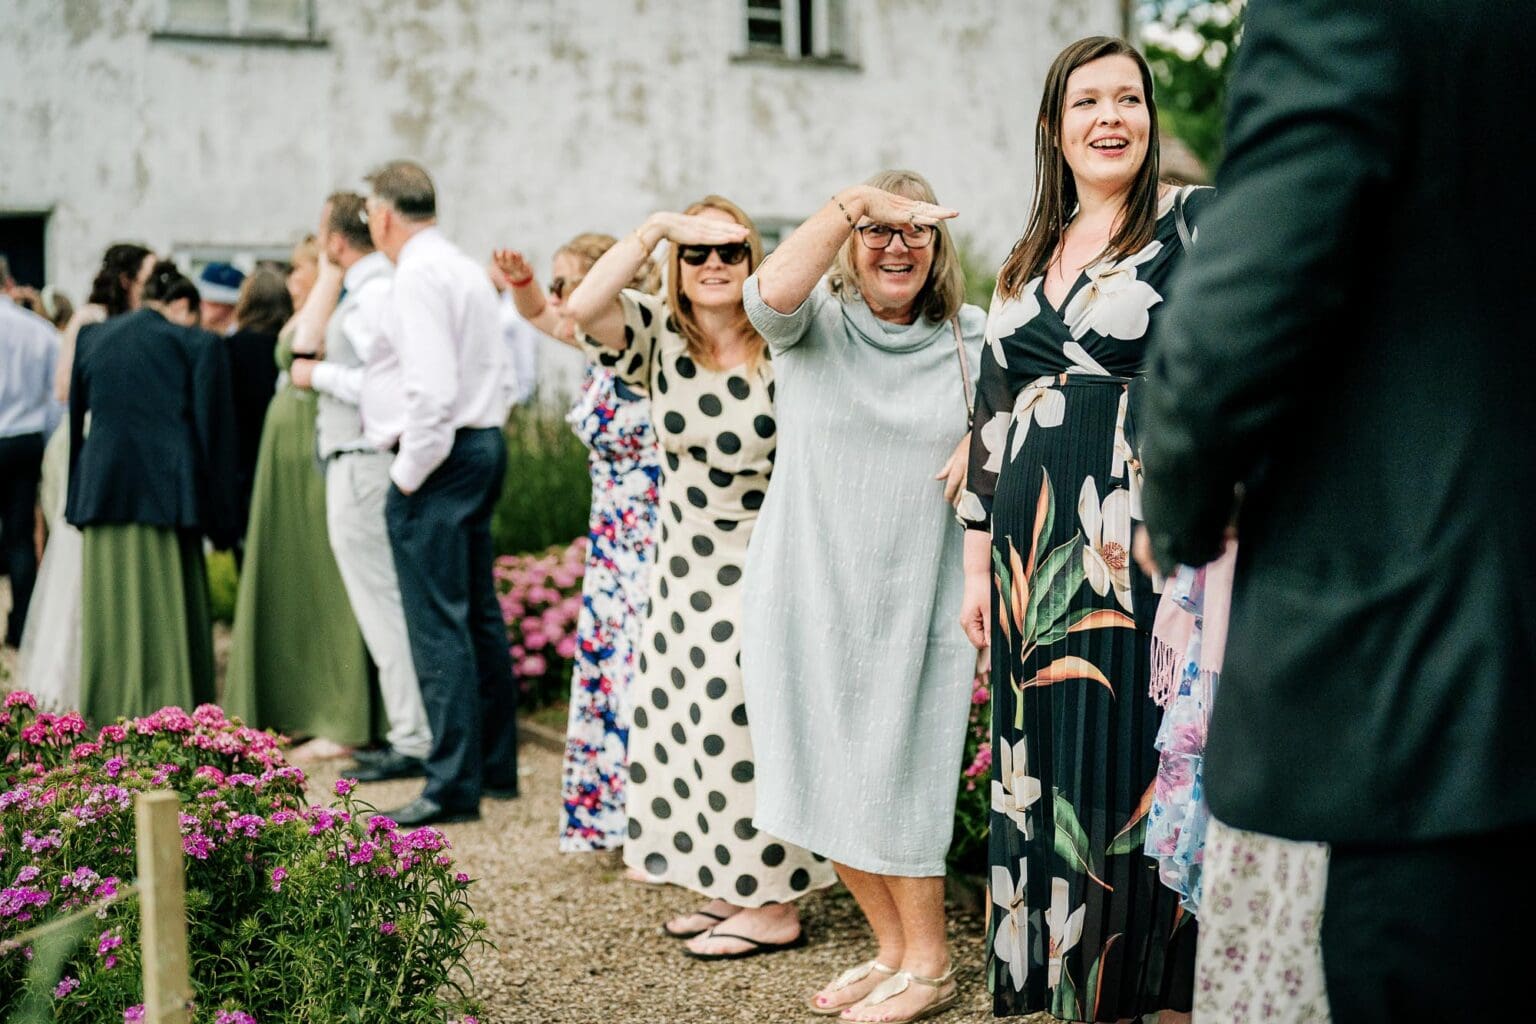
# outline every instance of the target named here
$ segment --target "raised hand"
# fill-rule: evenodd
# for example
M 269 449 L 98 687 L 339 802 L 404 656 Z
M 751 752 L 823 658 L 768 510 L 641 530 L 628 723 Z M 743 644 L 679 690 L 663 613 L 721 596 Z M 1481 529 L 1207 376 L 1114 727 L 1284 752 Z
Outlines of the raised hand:
M 518 250 L 504 249 L 493 250 L 492 260 L 494 265 L 505 277 L 509 286 L 514 282 L 524 282 L 533 277 L 534 271 L 522 253 Z
M 660 229 L 661 237 L 679 245 L 715 245 L 747 241 L 749 230 L 743 225 L 719 216 L 699 215 L 689 215 L 665 212 L 653 214 L 647 226 Z
M 872 222 L 900 227 L 906 225 L 934 225 L 941 221 L 958 216 L 958 211 L 934 204 L 912 199 L 876 188 L 865 186 L 860 189 L 862 212 Z

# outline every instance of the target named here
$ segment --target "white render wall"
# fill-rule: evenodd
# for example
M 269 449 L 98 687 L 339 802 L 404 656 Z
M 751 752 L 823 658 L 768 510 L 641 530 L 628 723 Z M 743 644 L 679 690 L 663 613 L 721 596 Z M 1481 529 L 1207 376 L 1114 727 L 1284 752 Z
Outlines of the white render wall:
M 162 0 L 0 0 L 0 211 L 49 209 L 48 276 L 78 300 L 106 243 L 138 239 L 162 251 L 285 246 L 312 228 L 321 199 L 390 157 L 417 158 L 435 175 L 444 231 L 475 255 L 501 244 L 525 247 L 544 274 L 553 248 L 578 230 L 625 232 L 653 208 L 677 208 L 710 191 L 724 193 L 757 217 L 801 218 L 833 191 L 886 166 L 908 166 L 927 174 L 984 256 L 1000 260 L 1026 217 L 1033 163 L 1032 123 L 1045 70 L 1060 46 L 1082 35 L 1117 31 L 1119 0 L 849 0 L 855 69 L 730 60 L 743 49 L 742 0 L 317 0 L 324 49 L 151 39 L 163 16 Z

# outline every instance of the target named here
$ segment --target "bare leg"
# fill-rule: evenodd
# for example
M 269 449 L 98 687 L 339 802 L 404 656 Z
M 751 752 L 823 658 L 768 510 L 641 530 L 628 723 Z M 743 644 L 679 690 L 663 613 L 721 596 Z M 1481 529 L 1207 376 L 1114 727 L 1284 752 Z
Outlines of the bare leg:
M 870 924 L 877 943 L 876 961 L 892 969 L 899 969 L 903 959 L 905 938 L 900 916 L 886 877 L 868 873 L 840 864 L 833 864 L 840 878 L 853 896 Z M 834 992 L 830 984 L 815 995 L 811 1001 L 818 1007 L 828 1009 L 851 1005 L 859 1001 L 876 985 L 887 978 L 888 974 L 871 971 L 866 977 Z
M 794 904 L 772 904 L 761 907 L 748 909 L 734 908 L 727 925 L 718 926 L 729 935 L 740 936 L 758 943 L 775 944 L 792 942 L 800 932 L 798 909 Z M 744 952 L 752 948 L 752 943 L 724 936 L 715 936 L 712 929 L 688 941 L 687 947 L 695 953 L 706 954 L 724 954 Z
M 916 878 L 888 875 L 884 880 L 894 901 L 900 918 L 904 939 L 904 952 L 900 969 L 917 977 L 937 978 L 951 969 L 947 945 L 943 877 Z M 951 980 L 938 988 L 914 982 L 904 992 L 874 1006 L 857 1006 L 844 1013 L 844 1019 L 859 1021 L 880 1021 L 906 1018 L 955 991 L 955 982 Z

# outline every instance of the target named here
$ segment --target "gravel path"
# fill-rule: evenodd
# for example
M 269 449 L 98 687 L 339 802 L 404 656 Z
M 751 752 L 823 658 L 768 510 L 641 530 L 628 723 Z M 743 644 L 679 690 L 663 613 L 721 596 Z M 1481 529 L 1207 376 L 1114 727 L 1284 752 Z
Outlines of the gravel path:
M 488 937 L 499 947 L 474 956 L 479 991 L 487 1006 L 486 1024 L 691 1024 L 695 1022 L 766 1022 L 822 1020 L 800 1009 L 805 999 L 826 981 L 874 952 L 856 905 L 842 887 L 814 894 L 801 901 L 810 941 L 803 949 L 737 962 L 703 963 L 681 956 L 677 943 L 659 934 L 660 922 L 701 902 L 693 894 L 671 887 L 650 887 L 625 880 L 615 858 L 604 854 L 564 855 L 557 851 L 555 834 L 560 774 L 560 757 L 539 747 L 523 746 L 523 798 L 508 802 L 485 801 L 479 823 L 446 826 L 462 868 L 477 880 L 472 896 L 477 912 L 489 922 Z M 991 1021 L 990 1001 L 981 978 L 983 938 L 979 916 L 951 910 L 951 949 L 961 965 L 962 1005 L 937 1020 L 951 1024 Z M 403 802 L 417 793 L 417 783 L 401 782 L 361 786 L 358 795 L 382 808 Z M 329 785 L 326 771 L 316 770 L 314 793 Z M 1040 1016 L 1032 1024 L 1049 1024 L 1050 1017 Z

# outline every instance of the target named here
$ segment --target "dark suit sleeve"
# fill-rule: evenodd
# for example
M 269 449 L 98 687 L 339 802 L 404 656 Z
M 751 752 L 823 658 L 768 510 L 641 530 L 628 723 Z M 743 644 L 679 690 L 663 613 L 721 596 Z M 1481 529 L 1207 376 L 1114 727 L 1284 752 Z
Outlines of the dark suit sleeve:
M 68 402 L 69 422 L 69 458 L 66 491 L 66 521 L 78 527 L 77 506 L 82 485 L 79 476 L 78 466 L 84 438 L 85 419 L 89 408 L 89 386 L 84 370 L 87 352 L 91 344 L 94 325 L 85 325 L 78 331 L 72 363 Z
M 1369 257 L 1370 240 L 1360 232 L 1361 211 L 1381 199 L 1402 142 L 1398 53 L 1377 0 L 1253 0 L 1232 81 L 1227 154 L 1210 208 L 1201 212 L 1197 247 L 1177 278 L 1164 323 L 1148 357 L 1148 378 L 1142 415 L 1143 507 L 1159 564 L 1202 564 L 1219 553 L 1237 485 L 1244 482 L 1303 400 L 1306 376 L 1327 371 L 1327 321 L 1346 303 L 1351 268 Z
M 193 407 L 205 499 L 203 531 L 217 548 L 226 549 L 233 547 L 241 532 L 240 501 L 237 480 L 237 446 L 229 361 L 225 343 L 206 332 L 190 332 L 193 349 Z

